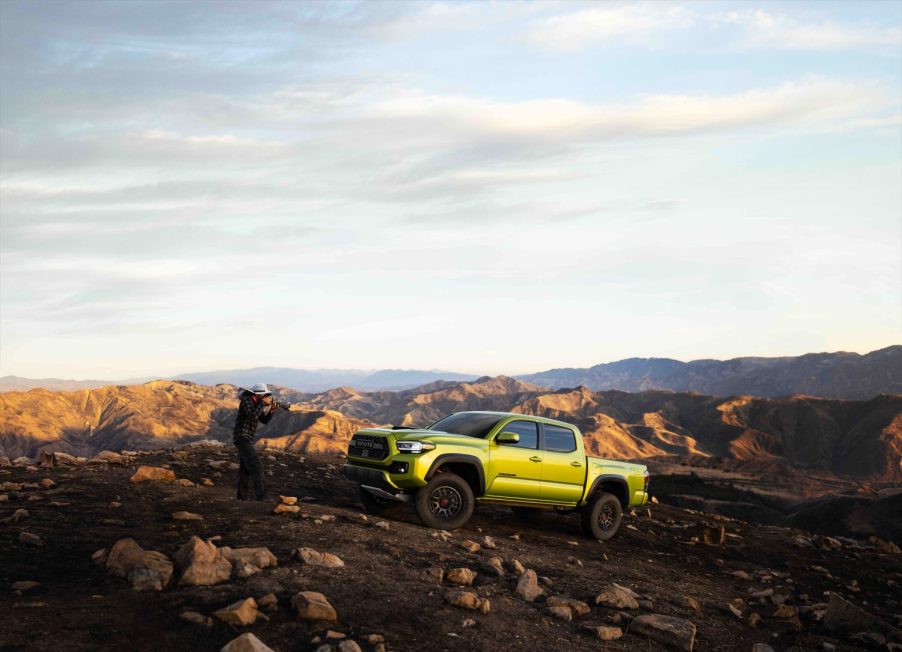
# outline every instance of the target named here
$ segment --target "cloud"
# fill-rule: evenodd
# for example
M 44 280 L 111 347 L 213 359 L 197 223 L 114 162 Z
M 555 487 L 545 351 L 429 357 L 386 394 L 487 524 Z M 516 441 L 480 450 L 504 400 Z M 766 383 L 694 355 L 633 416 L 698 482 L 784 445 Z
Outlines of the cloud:
M 785 50 L 800 50 L 823 51 L 858 49 L 893 48 L 897 54 L 902 41 L 902 30 L 897 26 L 889 27 L 855 24 L 844 24 L 827 21 L 816 23 L 804 23 L 784 13 L 773 13 L 758 9 L 751 9 L 713 14 L 708 19 L 713 23 L 739 26 L 745 30 L 740 45 L 746 48 L 773 48 Z
M 693 18 L 683 7 L 654 3 L 640 5 L 602 6 L 561 15 L 548 17 L 537 22 L 527 35 L 528 41 L 541 47 L 554 50 L 572 51 L 591 46 L 607 44 L 619 40 L 634 41 L 653 38 L 656 33 L 689 27 L 693 24 Z

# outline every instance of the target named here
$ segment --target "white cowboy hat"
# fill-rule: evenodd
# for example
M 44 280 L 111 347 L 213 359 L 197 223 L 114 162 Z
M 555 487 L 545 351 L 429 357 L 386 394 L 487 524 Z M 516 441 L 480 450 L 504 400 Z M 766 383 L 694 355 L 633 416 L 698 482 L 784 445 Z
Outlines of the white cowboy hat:
M 268 388 L 266 384 L 262 383 L 258 383 L 249 388 L 249 389 L 241 387 L 238 388 L 240 393 L 244 391 L 250 392 L 259 395 L 270 395 L 272 392 Z

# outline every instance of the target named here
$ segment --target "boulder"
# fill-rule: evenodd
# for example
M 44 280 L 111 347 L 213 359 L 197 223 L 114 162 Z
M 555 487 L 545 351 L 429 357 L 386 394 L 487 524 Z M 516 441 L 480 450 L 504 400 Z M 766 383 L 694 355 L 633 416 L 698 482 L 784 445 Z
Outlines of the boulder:
M 664 645 L 688 652 L 692 652 L 696 631 L 696 626 L 690 622 L 680 618 L 659 614 L 646 614 L 633 619 L 629 626 L 629 632 L 645 636 Z
M 607 607 L 617 609 L 637 609 L 639 605 L 632 591 L 618 585 L 614 584 L 606 587 L 596 596 L 595 600 L 596 604 Z
M 314 620 L 333 621 L 337 620 L 337 614 L 334 608 L 323 594 L 312 591 L 304 591 L 296 594 L 291 600 L 291 605 L 296 611 L 299 618 L 310 620 Z
M 520 577 L 516 586 L 516 592 L 526 600 L 531 602 L 544 593 L 543 589 L 539 588 L 536 572 L 530 569 L 525 571 Z
M 340 568 L 346 566 L 340 558 L 333 554 L 326 552 L 320 552 L 311 548 L 303 547 L 297 549 L 292 552 L 292 557 L 306 564 L 328 568 Z
M 462 567 L 450 570 L 446 575 L 446 579 L 451 583 L 463 586 L 471 586 L 476 577 L 477 573 L 468 568 Z
M 108 574 L 128 580 L 134 588 L 136 583 L 140 588 L 135 590 L 143 590 L 149 588 L 160 590 L 168 584 L 173 572 L 173 564 L 164 554 L 154 551 L 147 551 L 140 547 L 134 539 L 126 538 L 117 541 L 106 556 L 105 566 Z M 99 551 L 95 555 L 95 563 L 104 557 Z M 139 570 L 148 572 L 134 573 Z
M 231 641 L 221 648 L 220 652 L 274 652 L 271 648 L 267 646 L 255 636 L 251 633 L 244 633 Z
M 228 580 L 232 573 L 232 564 L 214 544 L 208 541 L 204 541 L 193 535 L 190 540 L 177 551 L 173 559 L 180 572 L 179 586 L 210 586 Z
M 214 612 L 213 616 L 230 625 L 241 626 L 250 625 L 254 624 L 260 614 L 258 610 L 257 604 L 254 598 L 250 597 L 243 600 L 238 601 L 228 606 Z
M 142 465 L 138 469 L 130 478 L 130 482 L 134 484 L 149 481 L 157 481 L 169 483 L 173 482 L 177 479 L 173 471 L 159 467 L 147 466 Z

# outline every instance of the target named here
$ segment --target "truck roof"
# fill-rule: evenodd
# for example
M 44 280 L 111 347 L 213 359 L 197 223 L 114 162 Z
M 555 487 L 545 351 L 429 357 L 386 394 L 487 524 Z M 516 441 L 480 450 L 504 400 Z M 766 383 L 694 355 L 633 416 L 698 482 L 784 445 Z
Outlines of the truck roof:
M 477 414 L 489 414 L 496 415 L 500 417 L 515 417 L 550 424 L 558 424 L 570 428 L 579 428 L 573 424 L 563 421 L 535 415 L 518 413 L 494 411 L 468 410 L 452 414 L 458 414 L 470 413 Z

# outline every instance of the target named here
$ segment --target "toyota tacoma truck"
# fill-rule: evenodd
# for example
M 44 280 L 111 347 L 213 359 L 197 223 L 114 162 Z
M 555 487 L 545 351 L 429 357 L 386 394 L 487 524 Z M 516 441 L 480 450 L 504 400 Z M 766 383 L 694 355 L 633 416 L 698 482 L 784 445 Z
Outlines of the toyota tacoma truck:
M 360 429 L 350 442 L 343 474 L 360 485 L 360 498 L 366 512 L 378 514 L 394 501 L 413 503 L 420 520 L 429 527 L 452 530 L 468 522 L 477 503 L 511 506 L 518 515 L 528 517 L 540 508 L 580 512 L 583 532 L 599 540 L 608 540 L 618 532 L 624 508 L 644 505 L 649 501 L 649 475 L 646 466 L 586 456 L 580 430 L 573 424 L 532 415 L 470 410 L 450 415 L 425 428 L 398 427 Z

